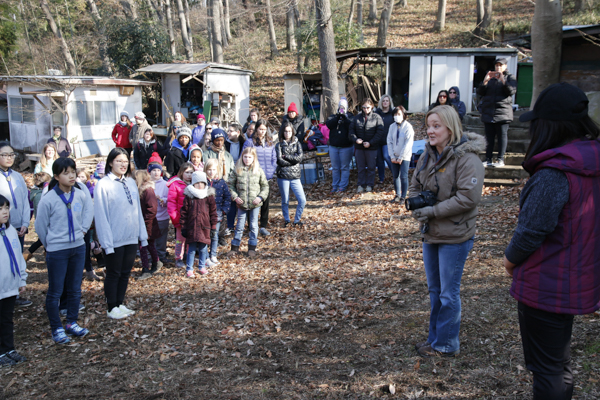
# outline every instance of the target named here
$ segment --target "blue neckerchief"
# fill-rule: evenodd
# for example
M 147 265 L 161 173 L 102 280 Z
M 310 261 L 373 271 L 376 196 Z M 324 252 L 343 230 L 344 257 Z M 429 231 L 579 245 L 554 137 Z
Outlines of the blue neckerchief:
M 75 189 L 76 188 L 72 187 L 70 197 L 68 201 L 65 196 L 63 191 L 56 185 L 54 189 L 58 195 L 65 204 L 67 208 L 68 221 L 69 237 L 70 242 L 75 242 L 75 234 L 73 218 L 72 209 L 72 202 L 74 197 Z
M 4 171 L 0 169 L 0 171 L 5 177 L 9 186 L 13 201 L 13 202 L 15 209 L 18 209 L 18 207 L 15 195 L 12 184 L 12 180 L 10 177 L 12 170 L 9 168 L 7 172 L 4 172 Z
M 6 234 L 6 229 L 4 224 L 0 229 L 0 234 L 3 238 L 4 243 L 9 255 L 11 271 L 14 278 L 18 274 L 20 278 L 21 275 L 14 251 L 9 239 Z
M 130 205 L 133 205 L 132 197 L 126 182 L 126 179 L 124 178 L 118 179 L 120 178 L 116 178 L 115 180 L 123 185 L 128 201 Z

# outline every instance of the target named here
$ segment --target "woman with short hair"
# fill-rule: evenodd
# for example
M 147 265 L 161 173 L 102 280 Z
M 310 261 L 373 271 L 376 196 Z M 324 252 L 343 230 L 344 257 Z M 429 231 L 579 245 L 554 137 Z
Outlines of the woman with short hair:
M 408 187 L 408 172 L 410 161 L 412 157 L 412 148 L 414 137 L 414 131 L 412 126 L 407 120 L 407 115 L 404 107 L 401 105 L 394 109 L 394 122 L 389 128 L 387 136 L 387 149 L 392 165 L 392 170 L 395 192 L 395 196 L 392 202 L 398 202 L 403 205 Z

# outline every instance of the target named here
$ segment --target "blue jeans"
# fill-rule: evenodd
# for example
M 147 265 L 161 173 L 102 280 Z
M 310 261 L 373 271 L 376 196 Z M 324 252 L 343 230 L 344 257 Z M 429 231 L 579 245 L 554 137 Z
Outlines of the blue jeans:
M 193 268 L 195 260 L 195 255 L 197 251 L 199 254 L 199 258 L 198 269 L 205 267 L 207 256 L 207 246 L 205 243 L 197 242 L 189 243 L 188 244 L 187 263 L 186 267 L 186 271 L 193 271 Z
M 377 150 L 377 158 L 376 162 L 378 173 L 380 183 L 383 183 L 385 176 L 385 163 L 388 167 L 391 171 L 392 167 L 391 159 L 388 152 L 388 145 L 381 145 Z
M 81 296 L 81 284 L 85 261 L 86 248 L 85 243 L 81 246 L 69 249 L 54 251 L 48 251 L 46 254 L 46 260 L 48 272 L 48 288 L 46 300 L 46 309 L 52 331 L 63 327 L 59 314 L 59 301 L 64 288 L 66 289 L 67 299 L 67 322 L 72 323 L 78 320 L 79 307 Z
M 236 204 L 232 201 L 231 203 L 229 212 L 227 214 L 227 228 L 231 230 L 233 230 L 235 225 L 235 220 L 237 213 L 237 208 Z
M 344 191 L 347 187 L 349 183 L 350 169 L 351 160 L 354 154 L 354 146 L 343 148 L 329 145 L 329 153 L 332 169 L 332 190 L 337 191 Z
M 393 175 L 393 179 L 396 196 L 400 196 L 401 198 L 405 198 L 408 187 L 408 173 L 410 161 L 403 160 L 400 164 L 391 163 L 391 168 Z
M 431 310 L 428 341 L 435 350 L 446 353 L 458 351 L 460 349 L 459 334 L 461 315 L 460 285 L 465 262 L 468 255 L 473 246 L 473 238 L 462 243 L 454 244 L 435 244 L 423 243 L 423 257 L 430 297 Z
M 247 217 L 249 220 L 249 225 L 250 229 L 249 236 L 249 246 L 257 246 L 258 224 L 258 218 L 260 210 L 260 207 L 258 207 L 248 210 L 238 209 L 237 216 L 237 221 L 235 229 L 235 233 L 231 243 L 234 246 L 239 246 L 241 242 L 245 224 Z
M 219 232 L 221 225 L 222 221 L 218 221 L 216 225 L 216 229 L 214 235 L 211 236 L 210 255 L 210 257 L 217 257 L 218 250 Z
M 306 203 L 306 199 L 302 184 L 300 179 L 289 180 L 277 178 L 277 180 L 281 195 L 282 201 L 282 205 L 281 203 L 283 217 L 286 222 L 290 222 L 289 213 L 289 193 L 290 187 L 297 200 L 297 204 L 294 223 L 298 223 L 300 220 Z

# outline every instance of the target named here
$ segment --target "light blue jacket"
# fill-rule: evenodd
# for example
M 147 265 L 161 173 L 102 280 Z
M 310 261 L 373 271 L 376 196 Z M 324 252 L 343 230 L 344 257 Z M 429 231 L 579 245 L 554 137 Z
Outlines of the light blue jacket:
M 4 240 L 0 236 L 0 300 L 10 297 L 18 295 L 19 291 L 19 288 L 26 285 L 27 272 L 26 271 L 26 264 L 22 254 L 19 238 L 14 227 L 8 226 L 5 232 L 11 244 L 20 272 L 20 276 L 17 274 L 13 275 L 11 271 L 9 254 L 5 246 Z
M 31 218 L 31 211 L 29 201 L 29 194 L 27 186 L 21 174 L 13 170 L 9 169 L 11 172 L 10 177 L 17 204 L 14 204 L 9 185 L 6 178 L 3 174 L 0 174 L 0 194 L 7 198 L 10 203 L 10 224 L 17 229 L 24 227 L 29 227 L 29 223 Z

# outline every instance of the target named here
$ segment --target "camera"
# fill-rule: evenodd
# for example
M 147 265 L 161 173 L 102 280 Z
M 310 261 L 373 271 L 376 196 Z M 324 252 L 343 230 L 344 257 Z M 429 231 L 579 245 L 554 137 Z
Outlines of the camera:
M 437 201 L 437 197 L 435 193 L 431 191 L 424 191 L 420 193 L 415 197 L 405 199 L 405 206 L 406 210 L 414 210 L 429 206 L 435 205 Z

